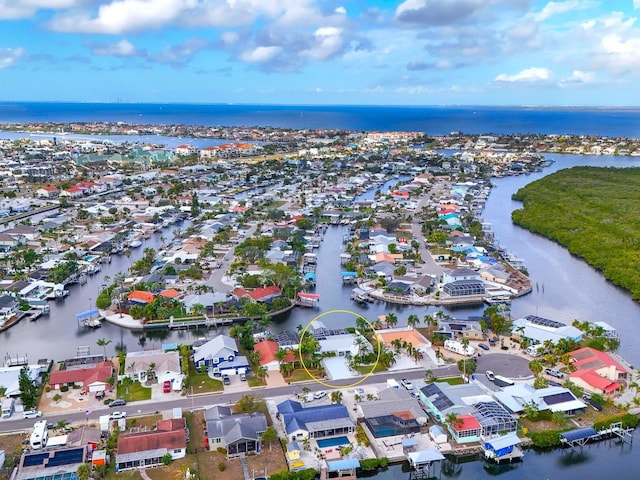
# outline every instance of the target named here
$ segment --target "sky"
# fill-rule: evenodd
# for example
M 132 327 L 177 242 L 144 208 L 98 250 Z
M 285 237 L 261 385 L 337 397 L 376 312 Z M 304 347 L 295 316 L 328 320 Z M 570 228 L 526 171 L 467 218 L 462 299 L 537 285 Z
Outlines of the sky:
M 615 106 L 640 106 L 640 0 L 406 0 L 402 1 L 328 0 L 0 0 L 0 101 L 295 104 Z

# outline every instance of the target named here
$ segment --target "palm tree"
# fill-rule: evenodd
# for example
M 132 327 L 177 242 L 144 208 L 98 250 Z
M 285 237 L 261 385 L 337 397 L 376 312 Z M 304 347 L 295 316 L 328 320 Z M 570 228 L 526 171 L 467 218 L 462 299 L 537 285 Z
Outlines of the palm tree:
M 106 348 L 106 346 L 113 342 L 104 338 L 101 338 L 96 341 L 97 345 L 103 347 L 104 352 L 104 356 L 105 360 L 107 359 Z
M 343 396 L 342 392 L 339 390 L 333 390 L 330 395 L 331 401 L 332 403 L 336 403 L 337 404 L 341 403 Z
M 268 378 L 268 372 L 265 366 L 258 366 L 254 371 L 256 378 L 258 378 L 263 384 L 265 379 L 267 376 Z
M 76 473 L 79 480 L 87 480 L 90 478 L 91 474 L 91 466 L 87 463 L 83 463 L 78 466 Z
M 411 328 L 415 329 L 418 324 L 419 326 L 420 321 L 418 316 L 414 314 L 410 314 L 407 320 L 407 326 Z
M 392 312 L 386 315 L 385 322 L 387 326 L 393 328 L 397 323 L 398 319 L 396 315 Z

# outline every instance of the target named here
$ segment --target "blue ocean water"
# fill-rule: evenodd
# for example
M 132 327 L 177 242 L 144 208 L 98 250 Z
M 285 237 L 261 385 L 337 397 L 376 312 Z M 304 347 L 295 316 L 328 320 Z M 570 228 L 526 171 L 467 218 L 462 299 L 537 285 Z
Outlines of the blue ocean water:
M 593 135 L 611 137 L 640 137 L 640 108 L 598 108 L 443 106 L 416 107 L 398 106 L 315 106 L 196 104 L 160 104 L 5 102 L 0 104 L 0 123 L 55 122 L 87 122 L 100 121 L 163 125 L 255 126 L 299 129 L 342 129 L 360 131 L 418 131 L 435 135 L 456 131 L 472 134 L 510 134 L 521 133 Z

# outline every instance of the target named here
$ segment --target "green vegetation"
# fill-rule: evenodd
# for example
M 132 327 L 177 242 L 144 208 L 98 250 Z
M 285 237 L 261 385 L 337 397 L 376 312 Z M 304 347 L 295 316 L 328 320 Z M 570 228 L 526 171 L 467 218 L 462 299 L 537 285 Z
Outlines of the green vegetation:
M 523 202 L 523 208 L 512 212 L 513 222 L 531 231 L 549 238 L 566 247 L 572 254 L 582 257 L 592 266 L 602 271 L 605 277 L 613 283 L 630 291 L 634 300 L 640 300 L 640 278 L 637 274 L 637 260 L 640 249 L 640 221 L 636 215 L 640 202 L 637 193 L 640 187 L 640 168 L 614 168 L 576 167 L 556 172 L 526 186 L 514 194 L 512 198 Z
M 639 421 L 638 417 L 632 414 L 627 413 L 619 416 L 614 416 L 603 419 L 598 421 L 594 423 L 594 429 L 599 430 L 608 428 L 612 423 L 622 422 L 622 428 L 634 428 L 638 425 Z
M 381 458 L 361 459 L 360 462 L 360 468 L 365 471 L 376 470 L 379 468 L 385 468 L 388 464 L 388 460 L 385 456 Z
M 561 444 L 561 433 L 567 429 L 562 430 L 551 430 L 536 432 L 530 432 L 528 435 L 533 442 L 534 446 L 541 448 L 547 448 L 556 447 Z
M 122 398 L 128 402 L 147 400 L 151 400 L 151 388 L 143 387 L 140 382 L 135 382 L 128 378 L 126 378 L 117 385 L 117 397 Z
M 299 471 L 286 471 L 278 472 L 273 474 L 268 477 L 272 480 L 313 480 L 316 476 L 316 470 L 312 468 Z

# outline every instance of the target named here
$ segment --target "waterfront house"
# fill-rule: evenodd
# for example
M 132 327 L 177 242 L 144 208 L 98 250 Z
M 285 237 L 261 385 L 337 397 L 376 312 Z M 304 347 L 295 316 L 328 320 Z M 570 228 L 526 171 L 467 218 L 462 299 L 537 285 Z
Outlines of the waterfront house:
M 469 319 L 465 320 L 448 318 L 442 318 L 438 320 L 438 329 L 436 332 L 450 339 L 463 338 L 467 338 L 471 340 L 483 340 L 483 333 L 478 320 Z
M 194 348 L 193 361 L 197 368 L 208 368 L 216 375 L 238 375 L 246 373 L 249 369 L 249 363 L 247 357 L 238 355 L 238 348 L 234 339 L 225 335 L 218 335 L 213 339 L 199 346 Z
M 442 281 L 445 284 L 463 280 L 469 280 L 480 281 L 481 277 L 479 273 L 473 270 L 465 268 L 458 268 L 460 269 L 449 270 L 445 270 L 443 274 Z
M 501 405 L 488 395 L 479 387 L 473 384 L 452 385 L 442 382 L 435 382 L 418 389 L 418 396 L 422 403 L 435 418 L 447 426 L 454 439 L 459 443 L 465 443 L 479 441 L 481 436 L 489 436 L 496 435 L 502 432 L 517 432 L 517 420 Z M 459 421 L 452 422 L 448 420 L 450 414 L 455 414 Z
M 571 357 L 571 364 L 576 370 L 569 374 L 569 380 L 573 383 L 579 386 L 588 392 L 609 396 L 619 393 L 627 377 L 628 371 L 609 354 L 589 347 L 585 347 L 568 353 Z
M 270 340 L 264 340 L 254 344 L 254 349 L 260 356 L 260 365 L 270 371 L 278 371 L 280 367 L 280 362 L 277 360 L 276 355 L 280 348 L 277 342 Z
M 512 327 L 512 335 L 516 338 L 526 338 L 535 343 L 543 344 L 547 341 L 551 341 L 554 345 L 561 339 L 572 340 L 579 343 L 582 339 L 583 332 L 575 327 L 552 320 L 532 315 L 527 316 L 514 320 Z
M 221 406 L 216 406 L 205 410 L 206 434 L 209 449 L 213 451 L 221 448 L 226 450 L 227 458 L 231 458 L 259 453 L 261 448 L 260 439 L 267 427 L 267 423 L 265 415 L 259 412 L 250 414 L 233 414 L 229 407 Z
M 21 244 L 21 239 L 15 237 L 11 235 L 4 233 L 0 233 L 0 251 L 7 252 Z
M 442 288 L 442 292 L 452 297 L 474 296 L 484 295 L 486 291 L 484 284 L 481 280 L 457 280 L 449 283 L 445 283 Z
M 19 304 L 18 300 L 14 297 L 8 294 L 0 295 L 0 325 L 5 321 L 15 316 L 18 312 Z
M 127 352 L 125 375 L 135 381 L 144 382 L 150 380 L 162 384 L 166 381 L 172 382 L 182 378 L 180 355 L 177 351 L 164 352 L 163 350 L 144 350 L 146 351 Z
M 277 405 L 277 412 L 282 422 L 289 442 L 307 439 L 331 437 L 355 432 L 355 422 L 350 418 L 347 406 L 340 404 L 321 405 L 304 408 L 299 402 L 292 400 L 287 400 Z
M 78 387 L 82 388 L 87 393 L 105 391 L 109 389 L 109 381 L 113 379 L 113 365 L 107 361 L 103 361 L 86 368 L 78 368 L 58 370 L 51 372 L 49 380 L 49 384 L 52 389 L 59 390 L 62 386 L 67 386 L 71 388 Z
M 567 415 L 574 415 L 584 413 L 586 408 L 585 403 L 580 400 L 567 388 L 555 386 L 550 386 L 545 388 L 537 389 L 528 384 L 516 384 L 518 385 L 508 386 L 494 392 L 494 396 L 509 412 L 520 414 L 524 412 L 528 405 L 534 404 L 538 411 L 542 411 L 561 412 Z
M 250 301 L 264 303 L 269 303 L 275 298 L 282 296 L 281 290 L 276 285 L 266 287 L 258 288 L 250 291 L 240 288 L 235 289 L 232 293 L 238 300 L 247 299 Z
M 378 400 L 360 402 L 357 406 L 358 413 L 364 420 L 372 434 L 377 438 L 398 435 L 405 435 L 420 432 L 420 427 L 427 423 L 428 417 L 416 399 L 405 389 L 387 388 L 378 392 Z
M 186 424 L 184 418 L 157 421 L 155 430 L 133 433 L 120 433 L 117 443 L 116 466 L 116 472 L 127 470 L 148 468 L 163 465 L 163 457 L 167 454 L 171 455 L 172 461 L 186 457 L 186 445 L 187 441 Z
M 408 327 L 398 327 L 396 328 L 375 331 L 378 337 L 384 344 L 388 348 L 393 348 L 393 344 L 394 340 L 401 340 L 411 344 L 415 348 L 425 355 L 431 347 L 431 342 L 418 331 L 415 329 Z
M 146 305 L 154 301 L 155 296 L 152 293 L 144 291 L 139 290 L 135 290 L 126 297 L 129 302 L 141 305 Z
M 20 391 L 19 378 L 22 365 L 8 366 L 0 366 L 0 384 L 4 389 L 4 395 L 7 397 L 16 397 L 20 395 Z M 47 372 L 47 365 L 34 364 L 29 366 L 29 378 L 38 385 L 41 383 L 41 374 Z

